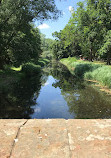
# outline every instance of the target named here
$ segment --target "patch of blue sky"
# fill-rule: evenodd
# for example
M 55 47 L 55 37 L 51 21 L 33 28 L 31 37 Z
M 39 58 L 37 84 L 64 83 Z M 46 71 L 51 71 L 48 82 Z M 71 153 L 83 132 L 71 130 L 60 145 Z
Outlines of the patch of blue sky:
M 57 20 L 56 21 L 50 20 L 44 21 L 41 25 L 40 23 L 36 21 L 35 23 L 36 27 L 37 27 L 41 30 L 39 31 L 47 36 L 45 37 L 48 38 L 55 39 L 52 37 L 52 33 L 56 31 L 58 32 L 63 29 L 64 29 L 64 28 L 68 22 L 71 16 L 71 12 L 73 12 L 73 8 L 75 11 L 77 7 L 77 3 L 80 1 L 84 1 L 82 0 L 55 0 L 55 2 L 57 6 L 58 9 L 62 11 L 63 15 Z

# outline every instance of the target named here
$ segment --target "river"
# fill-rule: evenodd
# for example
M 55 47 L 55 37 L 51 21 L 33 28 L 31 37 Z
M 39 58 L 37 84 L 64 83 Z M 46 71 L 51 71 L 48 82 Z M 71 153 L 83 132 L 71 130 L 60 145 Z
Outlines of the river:
M 53 118 L 76 119 L 88 119 L 107 118 L 111 118 L 111 96 L 107 95 L 106 93 L 102 92 L 96 87 L 92 84 L 87 82 L 87 83 L 82 80 L 77 79 L 75 76 L 73 76 L 65 66 L 59 63 L 56 62 L 48 66 L 43 69 L 42 75 L 39 79 L 37 76 L 33 76 L 33 78 L 27 78 L 22 80 L 18 83 L 16 83 L 12 89 L 12 91 L 6 94 L 2 94 L 1 101 L 0 114 L 0 118 L 26 118 L 47 119 Z

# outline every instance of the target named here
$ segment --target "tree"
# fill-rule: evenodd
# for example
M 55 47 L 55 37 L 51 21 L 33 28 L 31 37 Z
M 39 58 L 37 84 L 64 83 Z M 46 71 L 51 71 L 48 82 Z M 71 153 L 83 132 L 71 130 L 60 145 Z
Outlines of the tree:
M 45 38 L 47 37 L 45 35 L 41 33 L 41 47 L 43 51 L 50 51 L 52 46 L 54 42 L 54 40 L 49 38 Z
M 55 36 L 56 39 L 52 46 L 53 57 L 57 60 L 62 59 L 60 58 L 68 57 L 67 52 L 68 51 L 67 48 L 65 50 L 64 45 L 62 38 L 62 31 L 58 32 L 57 31 L 52 34 L 54 38 Z
M 103 46 L 101 48 L 99 51 L 102 56 L 106 56 L 107 60 L 107 65 L 110 65 L 111 63 L 110 64 L 111 56 L 111 30 L 109 31 L 108 31 L 105 37 Z
M 55 41 L 53 39 L 47 38 L 46 38 L 44 34 L 41 33 L 41 46 L 42 52 L 41 56 L 42 58 L 46 58 L 51 60 L 52 58 L 52 47 Z
M 22 54 L 18 54 L 18 56 L 20 55 L 19 61 L 21 57 L 22 59 L 21 55 L 23 56 L 23 53 L 30 52 L 30 50 L 33 46 L 32 47 L 30 46 L 34 44 L 34 41 L 37 46 L 37 43 L 36 43 L 38 40 L 38 46 L 40 43 L 40 39 L 34 28 L 30 24 L 36 20 L 44 21 L 42 20 L 47 19 L 57 19 L 59 15 L 60 11 L 57 8 L 55 4 L 54 0 L 45 0 L 47 1 L 41 0 L 17 0 L 19 1 L 13 0 L 2 0 L 0 4 L 0 42 L 1 40 L 0 47 L 0 68 L 3 68 L 3 65 L 6 64 L 12 63 L 13 65 L 13 58 L 14 54 L 18 51 L 18 53 L 22 52 Z M 39 52 L 38 50 L 36 53 L 38 57 Z M 30 37 L 31 38 L 33 42 L 30 41 Z M 33 50 L 31 50 L 31 54 L 33 53 Z M 35 38 L 35 36 L 36 34 L 38 37 Z M 12 52 L 15 50 L 16 52 Z M 29 56 L 30 56 L 30 54 L 27 55 Z M 39 40 L 36 39 L 39 38 Z M 26 56 L 26 55 L 24 56 L 25 58 Z M 20 46 L 20 51 L 19 49 Z M 39 50 L 39 46 L 38 49 Z
M 58 33 L 56 32 L 55 34 L 57 38 L 62 45 L 62 46 L 66 51 L 68 56 L 77 56 L 81 54 L 83 56 L 89 59 L 89 61 L 93 61 L 93 60 L 98 58 L 100 57 L 104 57 L 106 53 L 107 55 L 107 64 L 109 64 L 110 55 L 109 44 L 105 44 L 110 42 L 106 42 L 107 40 L 109 41 L 110 37 L 110 35 L 108 38 L 108 34 L 111 29 L 111 1 L 109 0 L 86 0 L 85 3 L 85 5 L 83 2 L 79 2 L 78 5 L 77 10 L 72 13 L 72 16 L 69 21 L 65 28 Z M 104 51 L 102 51 L 102 56 L 99 50 L 103 50 L 103 46 L 104 47 Z M 108 45 L 108 52 L 107 49 L 105 49 Z
M 39 28 L 33 28 L 31 25 L 30 28 L 26 34 L 21 32 L 18 32 L 18 36 L 16 36 L 11 40 L 10 45 L 11 45 L 10 49 L 10 53 L 14 54 L 13 55 L 13 65 L 14 63 L 17 67 L 18 66 L 27 62 L 32 61 L 37 61 L 41 53 L 41 44 L 40 35 L 38 29 Z

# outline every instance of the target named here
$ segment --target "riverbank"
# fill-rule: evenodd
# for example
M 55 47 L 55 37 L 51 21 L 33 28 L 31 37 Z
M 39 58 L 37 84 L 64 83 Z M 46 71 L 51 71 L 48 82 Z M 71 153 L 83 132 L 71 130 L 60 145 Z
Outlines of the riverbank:
M 41 70 L 41 67 L 43 67 L 49 63 L 49 60 L 47 59 L 42 59 L 41 57 L 37 63 L 31 63 L 31 62 L 18 66 L 20 67 L 8 66 L 4 66 L 6 67 L 2 70 L 0 70 L 0 89 L 2 89 L 3 91 L 4 87 L 9 87 L 9 89 L 10 89 L 12 85 L 18 82 L 23 78 L 28 76 L 29 78 L 29 76 L 32 77 L 37 74 L 41 75 L 40 74 Z
M 71 73 L 77 77 L 85 80 L 90 80 L 97 81 L 102 86 L 107 86 L 110 90 L 111 88 L 111 66 L 104 65 L 104 63 L 89 62 L 87 61 L 77 60 L 77 59 L 73 57 L 72 57 L 61 59 L 61 63 L 67 66 Z
M 43 63 L 40 65 L 37 61 L 37 65 L 33 63 L 27 63 L 19 67 L 12 67 L 10 66 L 4 67 L 4 70 L 0 70 L 0 102 L 1 100 L 0 109 L 0 118 L 7 118 L 5 119 L 12 118 L 30 118 L 29 115 L 34 112 L 33 111 L 31 108 L 31 106 L 35 105 L 35 100 L 33 100 L 34 93 L 36 92 L 36 97 L 38 97 L 39 93 L 40 88 L 41 90 L 41 85 L 42 67 Z

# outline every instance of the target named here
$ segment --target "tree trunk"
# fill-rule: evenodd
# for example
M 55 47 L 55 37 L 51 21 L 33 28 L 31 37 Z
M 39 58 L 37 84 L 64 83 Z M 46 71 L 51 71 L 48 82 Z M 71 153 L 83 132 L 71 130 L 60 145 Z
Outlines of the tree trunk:
M 110 61 L 110 56 L 111 58 L 110 50 L 107 55 L 107 65 L 110 65 L 111 64 Z
M 4 69 L 3 64 L 3 62 L 1 58 L 0 61 L 0 70 L 3 70 Z
M 96 53 L 95 49 L 94 51 L 93 49 L 93 60 L 97 60 Z
M 92 61 L 93 61 L 93 55 L 92 57 L 93 52 L 91 47 L 90 50 L 90 55 L 89 60 Z

